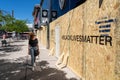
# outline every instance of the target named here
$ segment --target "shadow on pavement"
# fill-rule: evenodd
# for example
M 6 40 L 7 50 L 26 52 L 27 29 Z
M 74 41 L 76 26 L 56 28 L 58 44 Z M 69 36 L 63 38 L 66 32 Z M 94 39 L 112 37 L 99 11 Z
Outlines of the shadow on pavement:
M 78 80 L 74 78 L 67 79 L 69 78 L 66 77 L 66 73 L 63 72 L 63 71 L 53 68 L 49 67 L 48 64 L 50 64 L 46 61 L 44 61 L 38 62 L 36 68 L 35 66 L 35 71 L 33 71 L 29 68 L 27 66 L 25 60 L 26 62 L 26 57 L 22 58 L 24 57 L 17 59 L 15 63 L 15 60 L 14 62 L 10 62 L 9 60 L 9 62 L 4 60 L 0 60 L 0 66 L 1 64 L 0 69 L 0 80 Z M 20 62 L 21 61 L 23 62 Z
M 50 64 L 46 61 L 40 61 L 42 62 L 38 62 L 36 68 L 35 66 L 35 71 L 31 71 L 31 70 L 27 68 L 26 77 L 25 76 L 19 80 L 76 80 L 78 79 L 72 78 L 68 79 L 66 76 L 66 75 L 67 74 L 62 71 L 55 68 L 52 68 L 47 65 Z
M 0 51 L 3 51 L 3 53 L 13 52 L 22 50 L 22 46 L 26 46 L 24 45 L 9 45 L 11 46 L 1 47 L 0 46 Z
M 24 69 L 23 63 L 18 63 L 8 62 L 8 60 L 0 60 L 0 80 L 11 80 L 11 78 L 15 77 L 17 78 L 13 80 L 18 80 L 17 77 L 19 76 L 16 76 L 17 74 L 22 72 Z
M 17 41 L 13 41 L 16 42 L 25 42 L 25 40 L 15 40 Z

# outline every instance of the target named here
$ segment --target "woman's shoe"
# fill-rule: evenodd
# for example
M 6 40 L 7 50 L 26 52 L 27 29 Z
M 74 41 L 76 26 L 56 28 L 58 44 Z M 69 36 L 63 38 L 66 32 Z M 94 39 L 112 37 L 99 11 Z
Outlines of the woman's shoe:
M 36 63 L 34 63 L 34 68 L 36 65 Z
M 36 70 L 34 69 L 36 68 L 32 67 L 32 71 Z

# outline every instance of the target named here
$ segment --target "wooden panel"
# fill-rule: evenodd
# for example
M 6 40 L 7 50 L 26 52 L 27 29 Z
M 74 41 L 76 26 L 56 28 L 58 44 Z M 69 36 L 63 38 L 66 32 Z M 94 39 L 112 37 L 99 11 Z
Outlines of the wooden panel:
M 75 73 L 81 77 L 81 76 L 86 80 L 120 80 L 119 74 L 120 70 L 119 71 L 120 66 L 119 61 L 120 59 L 119 54 L 120 50 L 119 44 L 120 40 L 119 35 L 120 31 L 119 27 L 120 23 L 120 11 L 119 7 L 120 5 L 118 5 L 120 1 L 118 0 L 103 0 L 103 2 L 100 8 L 99 7 L 99 0 L 87 0 L 85 3 L 70 11 L 57 19 L 50 24 L 51 28 L 50 26 L 51 33 L 54 32 L 51 35 L 51 48 L 56 46 L 55 45 L 54 40 L 55 40 L 54 35 L 55 37 L 54 31 L 56 26 L 60 26 L 60 34 L 61 38 L 60 43 L 61 50 L 60 48 L 61 53 L 64 52 L 65 54 L 69 53 L 68 67 L 72 69 Z M 102 35 L 108 35 L 106 36 L 100 36 Z M 116 23 L 117 20 L 117 25 Z

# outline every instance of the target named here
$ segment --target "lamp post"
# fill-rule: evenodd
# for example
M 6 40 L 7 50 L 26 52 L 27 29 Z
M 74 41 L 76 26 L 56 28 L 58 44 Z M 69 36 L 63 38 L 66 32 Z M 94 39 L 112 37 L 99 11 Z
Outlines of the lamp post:
M 14 10 L 12 10 L 12 18 L 15 18 L 14 17 Z M 12 25 L 13 23 L 13 19 L 12 20 Z
M 47 49 L 51 48 L 50 47 L 50 28 L 51 16 L 52 3 L 52 0 L 49 0 L 49 8 L 48 19 L 47 32 Z

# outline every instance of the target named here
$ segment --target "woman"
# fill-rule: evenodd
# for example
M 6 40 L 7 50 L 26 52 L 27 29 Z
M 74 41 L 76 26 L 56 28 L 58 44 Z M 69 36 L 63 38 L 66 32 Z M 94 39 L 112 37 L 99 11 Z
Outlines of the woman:
M 31 55 L 31 64 L 32 64 L 32 70 L 34 70 L 34 67 L 36 64 L 35 65 L 36 57 L 39 53 L 38 39 L 36 38 L 36 35 L 33 33 L 30 34 L 30 38 L 29 38 L 29 46 L 28 47 L 29 50 L 28 51 L 29 51 L 29 54 Z M 36 53 L 36 51 L 38 52 Z M 37 55 L 36 54 L 37 54 Z
M 2 36 L 3 41 L 2 39 L 1 43 L 2 41 L 2 47 L 3 45 L 7 46 L 6 35 L 5 31 Z

